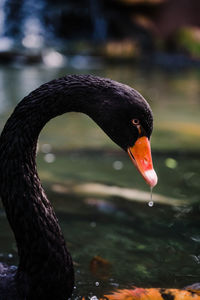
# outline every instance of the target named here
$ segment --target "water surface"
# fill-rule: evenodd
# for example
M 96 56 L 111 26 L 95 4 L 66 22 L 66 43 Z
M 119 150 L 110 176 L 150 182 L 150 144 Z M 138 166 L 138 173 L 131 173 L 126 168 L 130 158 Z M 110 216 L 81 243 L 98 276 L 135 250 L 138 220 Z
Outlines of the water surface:
M 150 192 L 148 187 L 134 168 L 127 154 L 115 146 L 87 116 L 73 113 L 52 120 L 44 129 L 40 137 L 37 161 L 40 176 L 48 195 L 54 206 L 75 264 L 76 280 L 76 287 L 73 298 L 84 296 L 101 295 L 116 288 L 129 287 L 133 285 L 147 287 L 181 287 L 199 281 L 200 273 L 200 234 L 199 230 L 200 178 L 199 140 L 200 132 L 199 71 L 191 71 L 170 74 L 156 70 L 117 66 L 113 67 L 108 66 L 97 70 L 82 70 L 77 72 L 95 74 L 121 81 L 137 88 L 148 100 L 153 108 L 155 119 L 155 128 L 152 142 L 154 165 L 159 177 L 159 184 L 153 191 L 154 206 L 149 206 Z M 68 73 L 77 73 L 76 69 L 49 69 L 40 66 L 22 68 L 14 67 L 0 69 L 0 128 L 18 101 L 34 88 L 47 81 Z M 2 208 L 0 208 L 0 238 L 1 242 L 0 259 L 10 264 L 17 264 L 17 254 L 15 242 Z M 91 263 L 97 255 L 105 260 L 105 267 L 97 271 Z

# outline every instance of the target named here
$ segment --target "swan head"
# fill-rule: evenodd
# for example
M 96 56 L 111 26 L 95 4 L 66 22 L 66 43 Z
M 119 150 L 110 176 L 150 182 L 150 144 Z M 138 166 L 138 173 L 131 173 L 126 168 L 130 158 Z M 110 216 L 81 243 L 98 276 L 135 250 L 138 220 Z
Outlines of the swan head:
M 111 81 L 110 85 L 104 92 L 104 96 L 101 100 L 96 114 L 92 117 L 113 141 L 128 153 L 133 163 L 148 184 L 153 188 L 157 183 L 157 176 L 153 166 L 151 153 L 150 140 L 153 128 L 153 115 L 149 105 L 142 95 L 132 88 L 123 84 Z M 96 97 L 101 97 L 101 93 L 99 96 Z

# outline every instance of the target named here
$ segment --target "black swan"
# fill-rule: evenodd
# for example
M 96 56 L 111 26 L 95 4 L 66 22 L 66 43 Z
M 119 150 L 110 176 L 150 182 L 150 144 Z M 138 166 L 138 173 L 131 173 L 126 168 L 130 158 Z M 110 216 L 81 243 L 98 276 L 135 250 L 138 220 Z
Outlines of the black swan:
M 44 192 L 37 173 L 35 160 L 38 135 L 46 123 L 51 119 L 64 113 L 72 111 L 85 113 L 93 119 L 111 139 L 123 149 L 128 152 L 132 160 L 148 184 L 153 187 L 157 182 L 157 177 L 152 165 L 149 139 L 151 135 L 153 126 L 153 119 L 151 110 L 147 102 L 138 92 L 126 85 L 111 80 L 88 75 L 70 75 L 44 84 L 24 98 L 16 107 L 6 124 L 0 137 L 0 195 L 11 227 L 14 233 L 18 249 L 19 265 L 16 270 L 0 263 L 0 299 L 25 300 L 63 300 L 71 296 L 74 283 L 74 276 L 72 260 L 67 248 L 59 225 L 53 209 Z

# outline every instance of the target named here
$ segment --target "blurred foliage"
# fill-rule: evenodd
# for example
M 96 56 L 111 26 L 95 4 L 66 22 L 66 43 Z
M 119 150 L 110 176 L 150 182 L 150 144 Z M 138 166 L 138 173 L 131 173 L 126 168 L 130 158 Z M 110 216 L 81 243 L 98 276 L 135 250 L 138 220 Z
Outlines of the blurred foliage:
M 18 51 L 27 50 L 26 55 L 30 55 L 31 50 L 36 50 L 41 51 L 42 48 L 51 47 L 62 50 L 63 54 L 67 55 L 78 53 L 97 55 L 104 55 L 108 57 L 115 58 L 121 57 L 125 59 L 143 57 L 147 57 L 152 60 L 151 55 L 161 50 L 168 53 L 179 53 L 188 54 L 195 58 L 199 58 L 200 47 L 199 44 L 199 31 L 200 24 L 198 12 L 200 11 L 200 1 L 196 0 L 85 0 L 69 1 L 60 0 L 56 3 L 51 0 L 40 0 L 36 3 L 32 0 L 27 1 L 13 0 L 6 0 L 0 9 L 3 18 L 0 21 L 0 50 L 9 48 L 13 41 Z M 2 61 L 12 59 L 1 52 Z M 14 41 L 2 40 L 2 37 L 9 38 Z M 38 62 L 38 56 L 34 57 Z M 17 54 L 13 50 L 13 55 Z
M 177 34 L 176 39 L 177 37 L 177 43 L 179 46 L 179 47 L 183 49 L 187 52 L 193 56 L 197 58 L 200 58 L 200 28 L 194 27 L 190 27 L 188 28 L 184 28 L 180 30 L 179 31 Z

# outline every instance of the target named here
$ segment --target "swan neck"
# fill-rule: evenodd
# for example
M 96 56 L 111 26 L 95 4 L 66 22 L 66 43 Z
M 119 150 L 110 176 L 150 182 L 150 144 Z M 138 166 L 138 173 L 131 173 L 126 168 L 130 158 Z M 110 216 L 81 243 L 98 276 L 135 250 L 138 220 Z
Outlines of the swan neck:
M 79 111 L 90 115 L 91 107 L 94 112 L 95 101 L 93 101 L 96 90 L 96 86 L 92 84 L 90 80 L 81 80 L 75 77 L 58 79 L 42 86 L 27 96 L 20 102 L 7 122 L 0 138 L 0 169 L 1 173 L 0 178 L 0 193 L 7 215 L 10 224 L 14 233 L 18 247 L 19 261 L 19 266 L 16 279 L 20 288 L 20 292 L 28 299 L 44 299 L 49 294 L 49 299 L 65 299 L 66 295 L 71 293 L 73 285 L 73 270 L 72 261 L 68 251 L 59 225 L 53 209 L 42 187 L 37 173 L 35 160 L 37 140 L 41 130 L 48 121 L 57 116 L 70 111 Z M 58 285 L 60 292 L 60 296 L 54 294 L 54 289 L 58 294 Z M 51 286 L 50 293 L 44 286 Z M 28 282 L 28 291 L 25 287 Z

